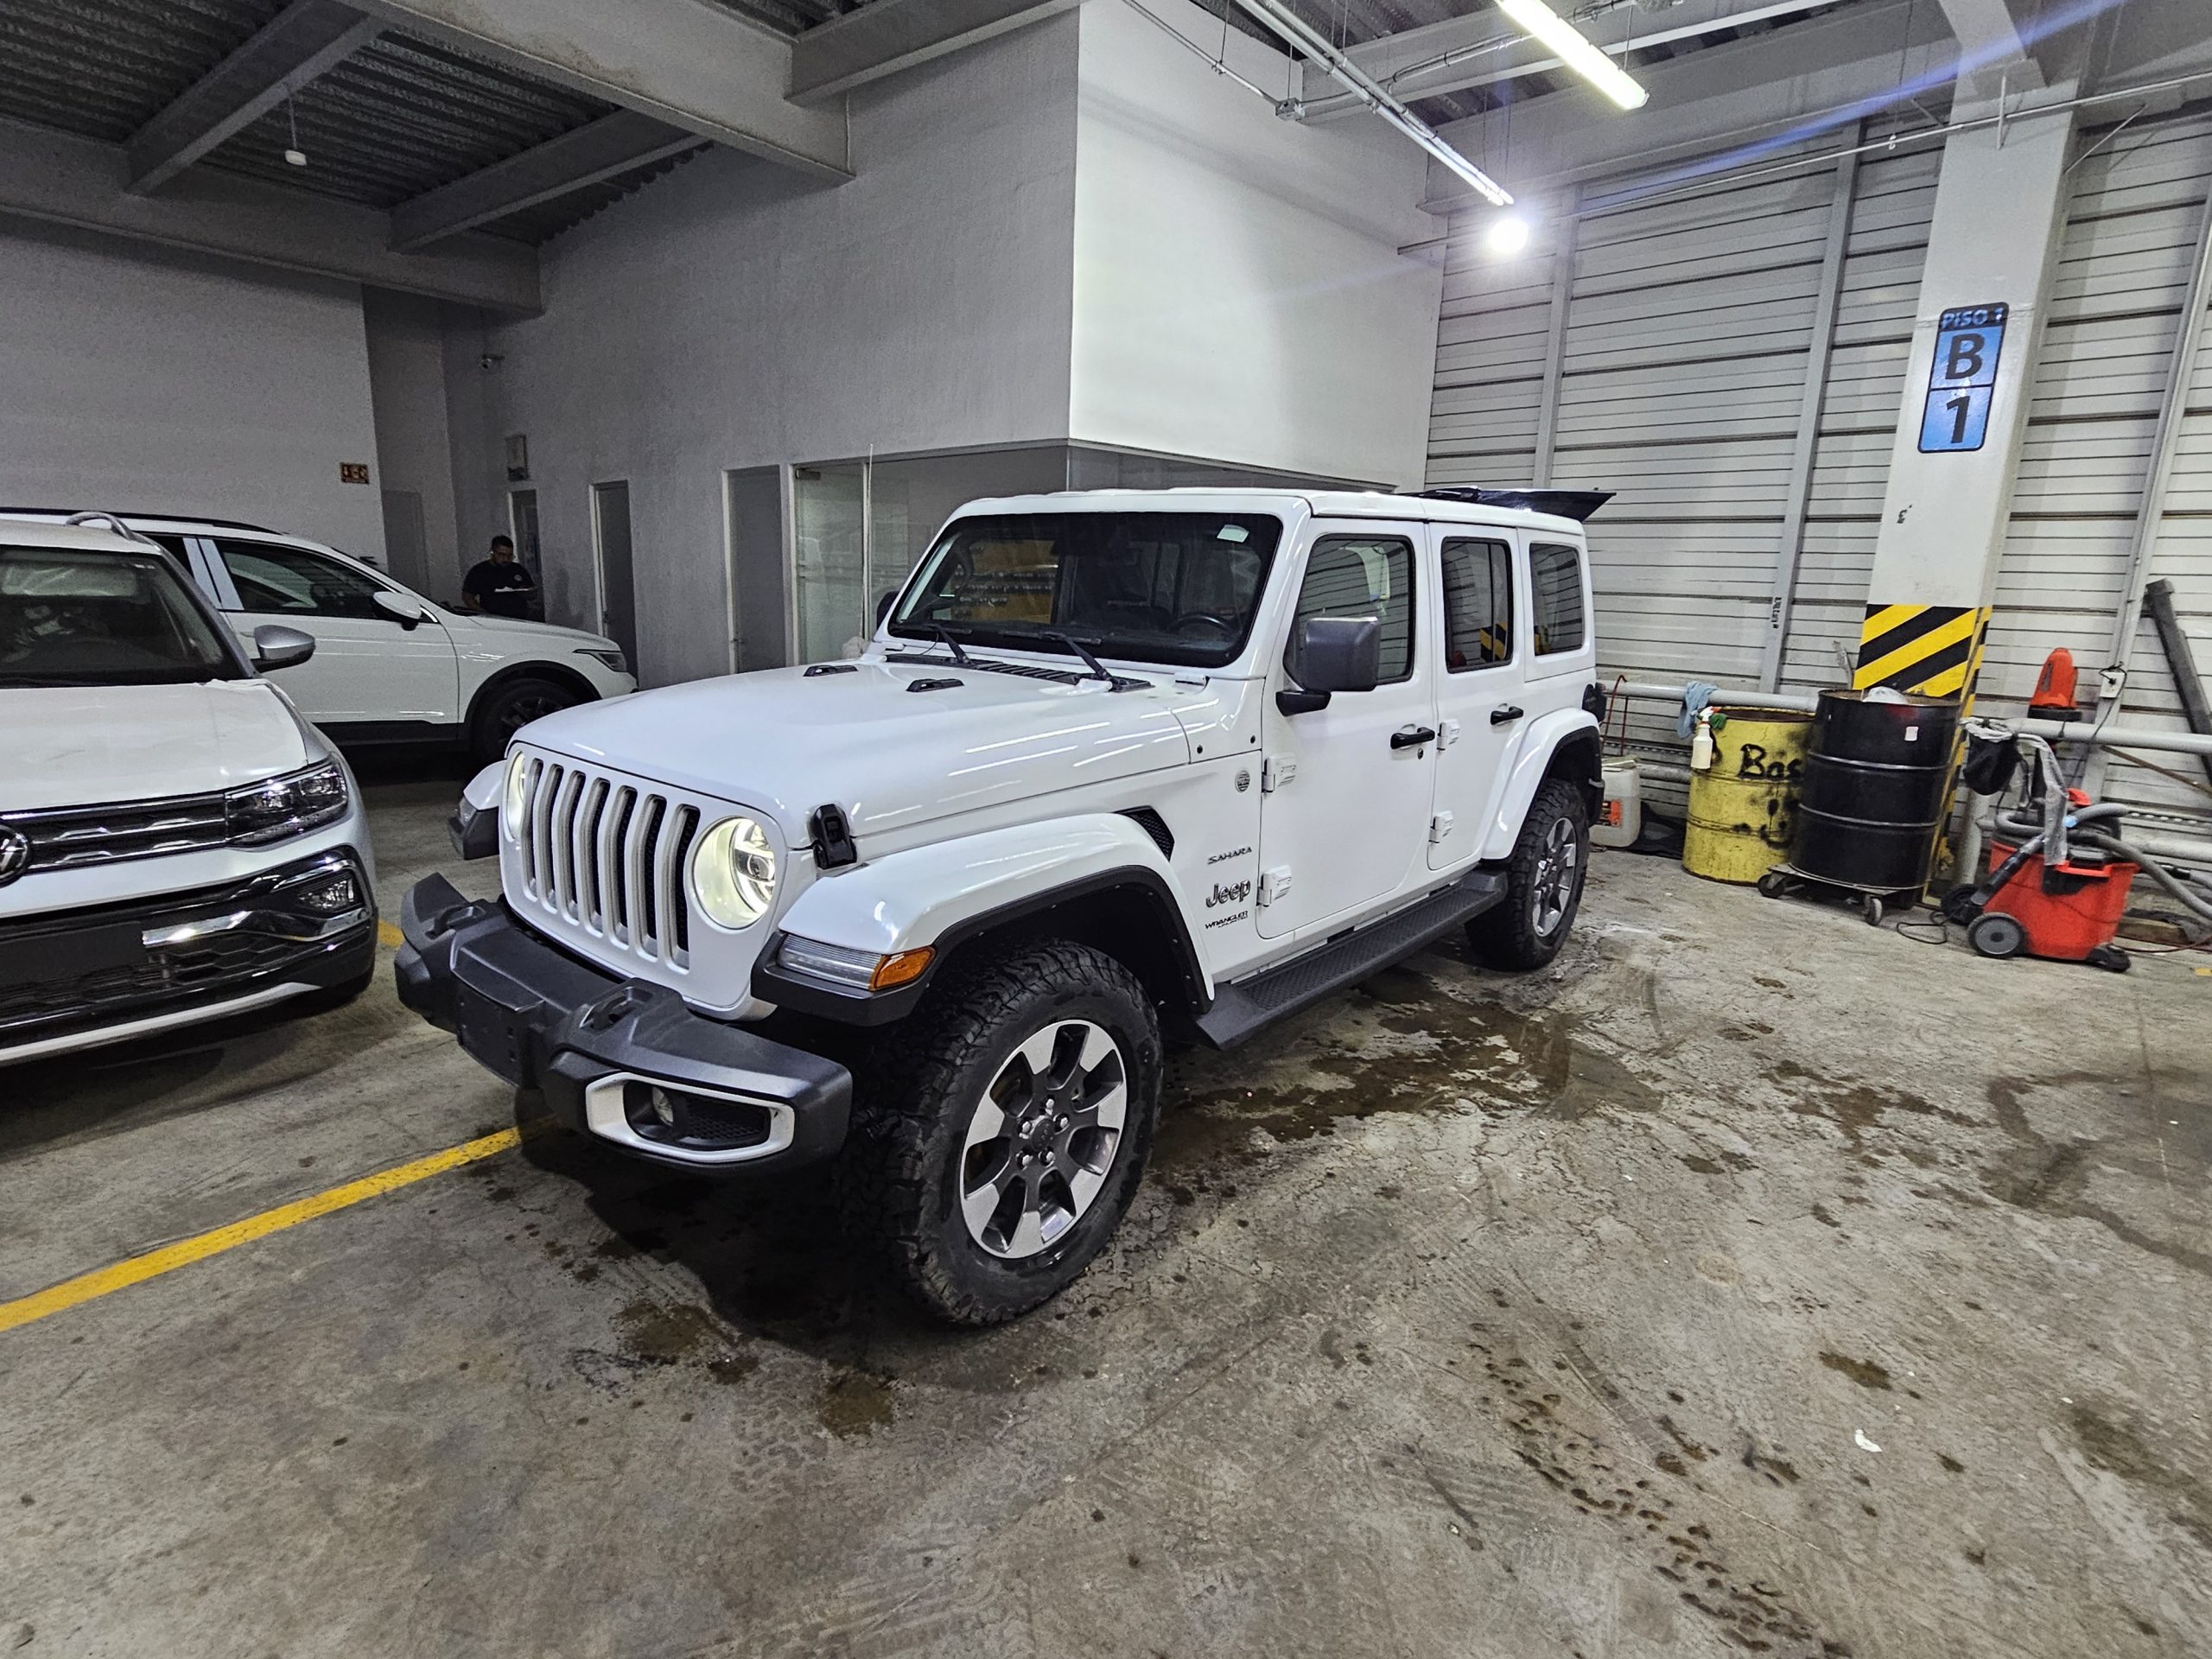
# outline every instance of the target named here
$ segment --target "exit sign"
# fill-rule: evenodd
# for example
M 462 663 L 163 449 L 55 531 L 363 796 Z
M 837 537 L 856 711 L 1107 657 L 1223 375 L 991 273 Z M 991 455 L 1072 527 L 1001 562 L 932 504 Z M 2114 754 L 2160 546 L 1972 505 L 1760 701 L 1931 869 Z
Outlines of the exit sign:
M 2009 316 L 2009 306 L 2001 302 L 1948 309 L 1940 315 L 1918 446 L 1922 454 L 1980 451 L 1986 441 L 1996 376 Z

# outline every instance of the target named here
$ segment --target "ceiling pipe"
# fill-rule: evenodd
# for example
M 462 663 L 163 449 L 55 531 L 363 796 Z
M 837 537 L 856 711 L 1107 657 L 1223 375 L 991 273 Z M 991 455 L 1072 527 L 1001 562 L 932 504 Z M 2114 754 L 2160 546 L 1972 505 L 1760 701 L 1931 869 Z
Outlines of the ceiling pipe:
M 1509 207 L 1514 200 L 1510 193 L 1471 162 L 1384 87 L 1279 0 L 1236 0 L 1236 3 L 1302 54 L 1321 64 L 1362 103 L 1435 159 L 1494 207 Z

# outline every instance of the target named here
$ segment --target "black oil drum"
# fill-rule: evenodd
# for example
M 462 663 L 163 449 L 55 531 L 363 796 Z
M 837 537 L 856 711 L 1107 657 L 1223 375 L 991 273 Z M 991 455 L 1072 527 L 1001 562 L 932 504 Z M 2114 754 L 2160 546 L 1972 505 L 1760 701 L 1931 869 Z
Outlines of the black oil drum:
M 1956 701 L 1914 696 L 1873 701 L 1863 691 L 1822 692 L 1801 779 L 1796 830 L 1789 860 L 1792 869 L 1812 880 L 1878 893 L 1918 893 L 1925 880 L 1936 830 L 1943 817 L 1947 781 L 1961 713 Z

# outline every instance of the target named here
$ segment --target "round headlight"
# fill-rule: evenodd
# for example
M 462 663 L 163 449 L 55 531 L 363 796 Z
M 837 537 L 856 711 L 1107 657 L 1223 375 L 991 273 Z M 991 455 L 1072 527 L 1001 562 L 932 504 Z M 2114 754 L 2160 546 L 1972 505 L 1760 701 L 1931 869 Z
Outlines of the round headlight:
M 772 908 L 778 875 L 776 854 L 761 825 L 748 817 L 740 817 L 719 821 L 700 838 L 691 860 L 692 884 L 701 906 L 710 919 L 725 927 L 741 930 L 757 920 Z
M 506 768 L 502 809 L 502 823 L 510 841 L 520 842 L 523 831 L 530 762 L 526 754 L 518 751 L 510 758 Z

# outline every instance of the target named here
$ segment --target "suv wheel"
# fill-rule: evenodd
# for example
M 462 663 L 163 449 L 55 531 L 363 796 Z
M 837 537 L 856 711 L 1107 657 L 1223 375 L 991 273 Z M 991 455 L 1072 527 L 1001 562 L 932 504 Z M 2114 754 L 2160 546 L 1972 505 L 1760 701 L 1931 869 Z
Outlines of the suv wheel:
M 1162 1046 L 1153 1005 L 1129 970 L 1107 954 L 1071 942 L 1046 940 L 957 968 L 869 1068 L 839 1175 L 850 1221 L 886 1246 L 897 1274 L 931 1313 L 957 1325 L 988 1325 L 1030 1311 L 1071 1283 L 1111 1237 L 1130 1203 L 1150 1150 L 1159 1104 Z
M 1541 967 L 1554 960 L 1569 931 L 1581 897 L 1588 861 L 1588 810 L 1582 791 L 1568 780 L 1554 779 L 1541 785 L 1530 805 L 1508 867 L 1509 893 L 1504 902 L 1467 925 L 1470 947 L 1484 966 L 1522 972 Z
M 483 698 L 471 716 L 469 737 L 473 757 L 479 766 L 494 764 L 504 756 L 509 741 L 523 725 L 578 703 L 581 700 L 569 687 L 550 678 L 529 676 L 505 682 Z

